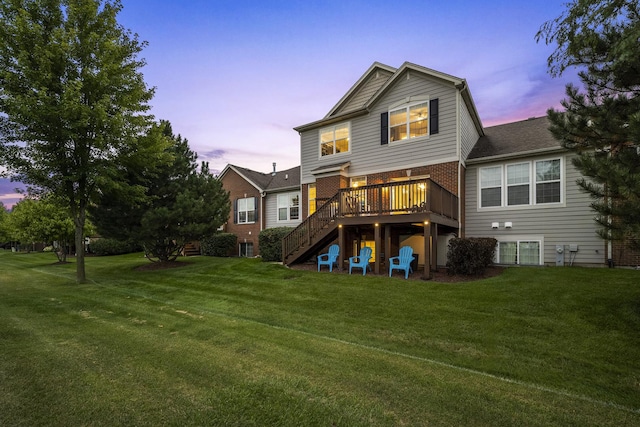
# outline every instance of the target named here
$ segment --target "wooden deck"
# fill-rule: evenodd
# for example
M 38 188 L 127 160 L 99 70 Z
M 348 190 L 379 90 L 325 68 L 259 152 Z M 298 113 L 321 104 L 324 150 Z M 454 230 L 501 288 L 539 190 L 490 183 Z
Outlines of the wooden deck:
M 380 226 L 394 224 L 410 224 L 424 226 L 425 232 L 431 234 L 433 224 L 441 224 L 457 229 L 459 224 L 458 209 L 458 197 L 428 178 L 408 181 L 402 181 L 340 189 L 337 194 L 327 200 L 318 200 L 320 205 L 314 214 L 310 216 L 283 239 L 283 261 L 288 265 L 307 258 L 329 241 L 340 237 L 339 230 L 344 227 L 362 225 Z

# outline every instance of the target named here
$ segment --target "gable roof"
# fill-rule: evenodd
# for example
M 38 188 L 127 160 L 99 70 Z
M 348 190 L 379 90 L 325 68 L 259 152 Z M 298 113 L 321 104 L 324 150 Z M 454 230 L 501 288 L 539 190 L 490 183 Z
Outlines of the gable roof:
M 468 157 L 467 163 L 473 163 L 511 157 L 518 157 L 540 153 L 564 150 L 559 141 L 554 138 L 549 130 L 549 121 L 546 117 L 531 118 L 526 120 L 504 124 L 486 128 L 484 136 L 480 137 Z
M 329 112 L 323 119 L 293 128 L 299 132 L 309 130 L 369 113 L 373 105 L 407 72 L 414 71 L 453 85 L 460 93 L 469 110 L 478 133 L 483 136 L 483 129 L 479 115 L 465 79 L 460 78 L 408 62 L 406 62 L 398 69 L 374 61 L 374 63 Z M 374 76 L 383 77 L 374 80 Z
M 219 175 L 217 179 L 222 179 L 229 169 L 234 171 L 260 191 L 273 192 L 289 189 L 299 188 L 300 184 L 300 166 L 280 171 L 276 171 L 275 174 L 258 172 L 250 169 L 230 164 L 228 164 Z

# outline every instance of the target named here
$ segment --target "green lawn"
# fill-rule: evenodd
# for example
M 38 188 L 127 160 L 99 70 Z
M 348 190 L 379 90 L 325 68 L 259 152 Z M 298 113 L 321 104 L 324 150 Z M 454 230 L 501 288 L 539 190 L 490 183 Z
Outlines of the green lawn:
M 320 426 L 518 425 L 607 426 L 640 425 L 640 271 L 615 269 L 547 268 L 512 268 L 497 278 L 465 283 L 442 283 L 292 270 L 255 260 L 200 257 L 184 259 L 186 267 L 161 271 L 136 271 L 134 267 L 148 263 L 140 254 L 87 259 L 87 273 L 92 284 L 76 285 L 74 264 L 56 265 L 52 254 L 18 254 L 0 251 L 0 426 L 58 425 L 63 426 L 133 425 Z

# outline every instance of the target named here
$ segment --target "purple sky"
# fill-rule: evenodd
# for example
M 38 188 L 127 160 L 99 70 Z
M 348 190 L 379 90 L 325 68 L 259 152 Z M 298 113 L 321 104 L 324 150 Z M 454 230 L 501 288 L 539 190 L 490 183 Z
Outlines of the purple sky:
M 217 172 L 230 163 L 269 173 L 273 161 L 280 170 L 299 165 L 299 135 L 291 128 L 322 118 L 369 67 L 375 61 L 397 68 L 406 61 L 467 79 L 484 127 L 546 114 L 548 107 L 558 107 L 567 82 L 577 80 L 573 72 L 560 79 L 552 79 L 547 72 L 546 59 L 555 47 L 535 43 L 534 36 L 540 26 L 565 10 L 565 0 L 491 0 L 480 2 L 469 0 L 411 0 L 395 3 L 387 1 L 282 1 L 192 0 L 185 2 L 162 0 L 121 0 L 124 6 L 118 21 L 148 43 L 141 56 L 148 62 L 143 71 L 147 85 L 156 87 L 156 96 L 151 102 L 153 115 L 172 122 L 173 130 L 189 140 L 191 148 Z M 0 200 L 9 206 L 17 198 L 11 194 L 16 184 L 0 178 Z

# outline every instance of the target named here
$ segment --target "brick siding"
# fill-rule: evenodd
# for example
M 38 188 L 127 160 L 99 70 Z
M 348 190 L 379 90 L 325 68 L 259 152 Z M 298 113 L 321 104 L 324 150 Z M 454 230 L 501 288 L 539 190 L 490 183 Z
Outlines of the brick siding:
M 259 234 L 261 230 L 260 224 L 264 219 L 264 211 L 259 211 L 259 220 L 252 224 L 234 224 L 234 206 L 237 199 L 248 197 L 257 197 L 258 209 L 260 209 L 261 194 L 258 190 L 233 170 L 229 169 L 222 179 L 223 188 L 228 191 L 231 204 L 230 214 L 227 223 L 224 228 L 226 232 L 235 234 L 238 238 L 238 245 L 236 245 L 235 255 L 239 255 L 239 243 L 249 242 L 253 243 L 253 255 L 259 255 Z

